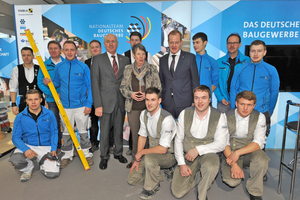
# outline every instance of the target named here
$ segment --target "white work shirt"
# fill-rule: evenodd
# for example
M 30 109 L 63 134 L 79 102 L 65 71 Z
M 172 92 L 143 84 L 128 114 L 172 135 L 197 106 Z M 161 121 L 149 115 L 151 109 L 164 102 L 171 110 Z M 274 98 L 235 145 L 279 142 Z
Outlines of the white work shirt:
M 175 59 L 174 68 L 174 73 L 176 70 L 176 68 L 180 57 L 181 51 L 180 49 L 176 54 L 172 54 L 170 51 L 168 59 L 168 66 L 170 71 L 170 67 L 173 59 L 172 55 L 176 55 Z
M 61 62 L 62 62 L 61 56 L 58 61 L 56 61 L 51 58 L 52 63 L 55 65 L 56 65 Z
M 153 64 L 152 59 L 152 57 L 150 53 L 148 51 L 147 57 L 147 61 L 149 64 Z M 135 62 L 135 58 L 133 57 L 133 53 L 131 48 L 130 52 L 131 58 L 131 63 L 134 63 Z M 121 55 L 125 56 L 125 52 Z
M 12 71 L 11 76 L 9 83 L 10 92 L 13 92 L 18 93 L 19 84 L 18 81 L 18 76 L 19 74 L 18 70 L 18 66 L 14 67 Z M 26 78 L 29 83 L 32 83 L 34 79 L 34 63 L 30 69 L 27 69 L 27 68 L 23 66 L 24 67 L 25 75 Z
M 266 132 L 266 120 L 264 114 L 260 113 L 259 116 L 259 118 L 255 129 L 253 135 L 254 137 L 252 142 L 258 143 L 257 144 L 261 147 L 259 148 L 263 149 L 267 138 L 265 134 Z M 240 116 L 237 112 L 237 109 L 235 109 L 236 125 L 236 132 L 233 137 L 236 138 L 246 138 L 248 137 L 248 133 L 249 119 L 250 115 L 244 118 Z M 230 145 L 230 138 L 228 138 L 227 145 L 231 146 Z
M 159 145 L 164 146 L 162 147 L 168 148 L 171 146 L 171 142 L 175 135 L 176 125 L 174 118 L 170 115 L 170 116 L 165 117 L 162 123 L 161 133 L 160 131 L 161 136 L 159 141 Z M 157 123 L 160 116 L 161 111 L 161 107 L 152 117 L 148 111 L 147 115 L 148 119 L 147 126 L 148 131 L 151 137 L 152 137 L 156 138 L 157 132 Z M 145 110 L 143 110 L 140 115 L 140 128 L 138 134 L 143 137 L 148 137 L 146 126 L 144 120 L 144 116 Z
M 221 113 L 214 137 L 214 141 L 208 144 L 196 146 L 197 149 L 200 156 L 210 153 L 216 153 L 220 152 L 224 150 L 226 145 L 227 139 L 229 136 L 226 117 L 224 113 Z M 185 110 L 183 110 L 180 114 L 178 118 L 177 124 L 177 128 L 175 142 L 175 157 L 178 163 L 178 165 L 182 165 L 186 164 L 185 161 L 183 147 L 183 142 L 185 135 L 184 128 L 185 124 L 184 120 Z M 207 114 L 201 120 L 197 114 L 195 110 L 193 120 L 190 131 L 193 137 L 200 139 L 205 138 L 207 134 L 210 115 L 211 113 L 211 108 L 209 107 Z
M 112 68 L 113 66 L 113 58 L 112 57 L 114 54 L 116 62 L 118 66 L 119 69 L 119 66 L 117 53 L 113 54 L 111 54 L 108 52 L 106 52 L 110 61 Z

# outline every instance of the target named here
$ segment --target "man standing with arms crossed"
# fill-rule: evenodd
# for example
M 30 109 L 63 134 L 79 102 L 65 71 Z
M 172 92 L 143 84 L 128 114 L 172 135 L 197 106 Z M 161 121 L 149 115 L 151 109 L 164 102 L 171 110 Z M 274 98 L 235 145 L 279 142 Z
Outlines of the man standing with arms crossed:
M 104 37 L 104 45 L 106 49 L 105 53 L 94 57 L 91 69 L 92 89 L 96 116 L 100 117 L 100 132 L 101 130 L 100 139 L 100 154 L 101 160 L 99 166 L 101 170 L 107 169 L 107 163 L 110 156 L 109 153 L 109 135 L 111 127 L 114 126 L 114 142 L 115 146 L 114 151 L 114 158 L 119 160 L 122 163 L 127 163 L 127 159 L 122 155 L 123 149 L 123 126 L 125 114 L 125 100 L 120 91 L 120 86 L 123 76 L 124 68 L 129 62 L 127 57 L 117 54 L 116 50 L 118 46 L 118 41 L 116 36 L 112 34 L 109 34 Z
M 230 102 L 230 89 L 231 81 L 236 69 L 240 67 L 248 62 L 250 62 L 250 58 L 249 57 L 242 54 L 239 50 L 241 46 L 241 38 L 239 34 L 237 33 L 231 33 L 227 38 L 227 47 L 228 51 L 226 55 L 222 57 L 217 60 L 219 68 L 219 82 L 218 86 L 215 90 L 214 93 L 216 97 L 218 102 L 217 107 L 218 110 L 225 113 L 225 112 L 230 110 L 231 109 Z

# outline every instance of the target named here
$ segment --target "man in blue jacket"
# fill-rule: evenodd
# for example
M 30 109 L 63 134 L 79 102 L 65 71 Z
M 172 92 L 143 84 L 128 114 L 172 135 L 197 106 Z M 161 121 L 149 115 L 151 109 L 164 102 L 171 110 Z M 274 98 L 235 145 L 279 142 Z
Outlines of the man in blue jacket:
M 266 46 L 264 42 L 260 40 L 256 40 L 251 43 L 250 48 L 250 54 L 251 62 L 244 65 L 238 69 L 236 71 L 233 76 L 231 84 L 230 95 L 231 108 L 234 109 L 235 107 L 235 100 L 236 94 L 245 90 L 251 91 L 255 94 L 257 98 L 257 103 L 254 109 L 262 113 L 266 116 L 266 126 L 267 124 L 266 136 L 268 136 L 270 129 L 270 118 L 274 110 L 277 101 L 279 90 L 279 76 L 277 71 L 275 67 L 263 61 L 263 58 L 266 54 Z
M 14 152 L 11 156 L 9 160 L 16 169 L 23 173 L 20 178 L 20 182 L 27 182 L 31 177 L 34 166 L 32 159 L 36 157 L 40 161 L 43 157 L 43 156 L 49 152 L 51 152 L 52 156 L 56 156 L 57 142 L 58 141 L 56 120 L 53 112 L 41 106 L 42 98 L 41 93 L 35 89 L 30 89 L 26 94 L 26 102 L 28 106 L 24 110 L 24 111 L 17 115 L 14 122 L 14 126 L 12 136 L 12 141 L 16 148 Z M 59 166 L 55 166 L 54 168 L 43 169 L 51 173 L 58 173 L 57 176 L 59 175 Z M 51 178 L 46 175 L 48 174 L 44 174 L 46 177 Z
M 207 41 L 207 36 L 204 32 L 199 32 L 193 36 L 193 45 L 194 49 L 196 52 L 196 60 L 198 69 L 198 73 L 200 78 L 200 85 L 205 85 L 209 87 L 212 93 L 214 91 L 218 85 L 219 79 L 219 68 L 217 63 L 215 59 L 208 55 L 205 49 L 208 39 Z
M 50 90 L 49 87 L 44 84 L 43 81 L 44 76 L 42 71 L 40 68 L 37 79 L 38 86 L 41 90 L 46 96 L 46 101 L 48 105 L 48 109 L 52 111 L 55 115 L 57 123 L 58 131 L 58 145 L 57 149 L 59 150 L 61 149 L 61 145 L 62 133 L 60 130 L 60 121 L 59 110 L 57 106 Z M 55 66 L 59 63 L 63 61 L 64 59 L 61 55 L 60 57 L 61 50 L 61 46 L 59 42 L 55 41 L 50 41 L 48 44 L 48 49 L 50 56 L 50 58 L 44 62 L 51 79 L 53 79 L 54 75 Z M 57 89 L 57 93 L 60 93 L 60 89 L 58 87 Z
M 91 147 L 91 143 L 88 137 L 89 119 L 90 121 L 89 115 L 93 101 L 92 96 L 90 77 L 90 71 L 87 65 L 83 63 L 76 58 L 77 51 L 77 47 L 73 41 L 65 41 L 63 48 L 64 55 L 66 56 L 66 60 L 58 64 L 55 68 L 53 83 L 56 88 L 60 86 L 60 97 L 62 104 L 65 109 L 67 115 L 73 128 L 75 123 L 80 136 L 80 145 L 89 165 L 93 165 L 92 153 L 88 151 Z M 64 153 L 61 163 L 61 168 L 65 168 L 73 159 L 74 151 L 73 146 L 73 142 L 67 129 L 65 124 L 63 122 L 63 143 L 61 151 Z M 43 81 L 45 85 L 48 85 L 52 80 L 45 78 Z
M 241 45 L 241 39 L 240 35 L 236 33 L 231 33 L 227 38 L 227 47 L 228 51 L 226 55 L 222 57 L 217 60 L 219 68 L 219 84 L 214 93 L 218 101 L 217 108 L 219 111 L 224 112 L 228 111 L 231 109 L 230 102 L 230 86 L 233 75 L 234 74 L 236 69 L 249 62 L 250 62 L 250 58 L 242 54 L 239 50 L 239 49 Z

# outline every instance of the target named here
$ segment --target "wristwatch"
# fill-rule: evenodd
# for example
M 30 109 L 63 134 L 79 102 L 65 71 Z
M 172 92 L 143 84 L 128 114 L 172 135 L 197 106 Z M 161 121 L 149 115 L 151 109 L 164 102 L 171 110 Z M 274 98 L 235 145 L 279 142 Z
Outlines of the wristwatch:
M 12 102 L 11 106 L 12 104 L 12 108 L 13 107 L 17 106 L 16 102 Z

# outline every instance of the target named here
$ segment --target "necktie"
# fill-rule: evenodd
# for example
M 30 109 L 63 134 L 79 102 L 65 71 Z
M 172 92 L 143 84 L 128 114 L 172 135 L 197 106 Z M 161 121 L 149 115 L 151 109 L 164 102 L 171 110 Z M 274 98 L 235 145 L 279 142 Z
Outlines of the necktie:
M 118 77 L 118 73 L 119 69 L 117 63 L 115 59 L 115 57 L 116 56 L 112 55 L 113 61 L 113 68 L 116 79 Z
M 174 72 L 175 59 L 176 55 L 172 55 L 172 61 L 170 67 L 170 72 L 172 76 L 173 76 L 173 75 L 175 71 Z

